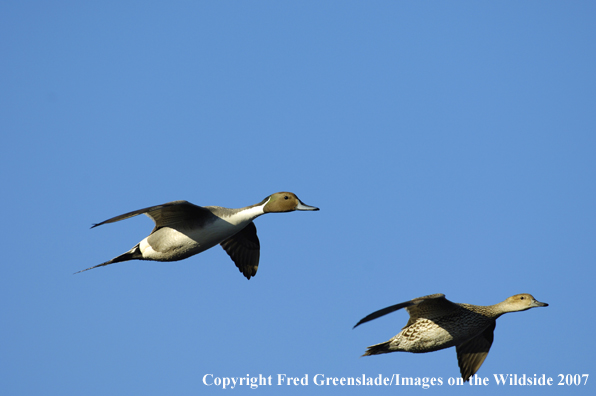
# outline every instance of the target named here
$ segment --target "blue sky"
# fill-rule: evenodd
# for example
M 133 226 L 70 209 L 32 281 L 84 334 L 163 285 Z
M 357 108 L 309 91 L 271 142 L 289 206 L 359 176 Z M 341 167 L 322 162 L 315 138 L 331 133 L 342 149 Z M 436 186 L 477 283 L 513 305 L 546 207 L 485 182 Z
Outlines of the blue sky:
M 0 102 L 3 239 L 1 288 L 0 381 L 6 395 L 84 395 L 313 394 L 394 394 L 404 388 L 388 387 L 315 386 L 313 376 L 338 377 L 378 376 L 441 377 L 445 383 L 434 390 L 440 394 L 471 394 L 475 389 L 446 385 L 448 378 L 460 376 L 454 348 L 421 355 L 399 353 L 359 358 L 367 346 L 391 339 L 408 320 L 404 310 L 352 330 L 355 322 L 376 309 L 432 293 L 444 293 L 451 301 L 490 306 L 516 293 L 530 293 L 551 306 L 499 318 L 492 349 L 478 374 L 491 380 L 483 393 L 593 394 L 595 377 L 582 386 L 498 387 L 493 374 L 545 375 L 559 382 L 558 374 L 593 374 L 596 235 L 596 5 L 590 1 L 420 2 L 385 1 L 215 2 L 31 2 L 4 1 L 0 5 Z M 321 211 L 265 215 L 255 221 L 262 248 L 258 275 L 247 282 L 220 246 L 174 264 L 131 261 L 72 275 L 127 251 L 151 231 L 153 222 L 143 216 L 89 230 L 92 224 L 135 209 L 182 199 L 201 205 L 247 207 L 278 191 L 291 191 Z M 309 386 L 267 386 L 226 390 L 202 383 L 206 373 L 218 377 L 273 376 L 309 377 Z

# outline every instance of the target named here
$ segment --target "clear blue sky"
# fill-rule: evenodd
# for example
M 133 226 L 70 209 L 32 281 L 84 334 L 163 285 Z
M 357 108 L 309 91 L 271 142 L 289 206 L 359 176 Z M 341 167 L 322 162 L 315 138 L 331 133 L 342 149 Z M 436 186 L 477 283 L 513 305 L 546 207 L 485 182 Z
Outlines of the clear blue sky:
M 410 2 L 400 1 L 265 1 L 77 2 L 5 1 L 0 4 L 0 157 L 3 207 L 0 350 L 0 385 L 3 395 L 27 395 L 370 394 L 395 394 L 404 388 L 314 386 L 313 376 L 349 377 L 362 376 L 459 377 L 455 349 L 417 355 L 401 353 L 359 358 L 367 346 L 388 340 L 405 325 L 408 315 L 404 310 L 352 330 L 354 323 L 376 309 L 432 293 L 445 293 L 451 301 L 490 306 L 516 293 L 530 293 L 551 306 L 500 317 L 492 349 L 478 375 L 492 379 L 484 394 L 504 394 L 494 383 L 493 374 L 545 374 L 558 381 L 558 374 L 591 374 L 587 386 L 553 386 L 540 389 L 540 394 L 594 394 L 596 214 L 596 3 L 590 1 Z M 175 264 L 131 261 L 72 275 L 127 251 L 149 233 L 154 224 L 143 216 L 89 230 L 92 224 L 135 209 L 182 199 L 201 205 L 239 207 L 254 204 L 276 191 L 291 191 L 321 211 L 266 215 L 255 220 L 262 249 L 258 275 L 247 282 L 220 246 Z M 206 373 L 217 377 L 274 376 L 309 377 L 310 385 L 227 390 L 202 384 Z M 433 389 L 440 394 L 472 394 L 478 390 L 444 385 Z M 508 388 L 511 394 L 536 394 L 537 388 Z

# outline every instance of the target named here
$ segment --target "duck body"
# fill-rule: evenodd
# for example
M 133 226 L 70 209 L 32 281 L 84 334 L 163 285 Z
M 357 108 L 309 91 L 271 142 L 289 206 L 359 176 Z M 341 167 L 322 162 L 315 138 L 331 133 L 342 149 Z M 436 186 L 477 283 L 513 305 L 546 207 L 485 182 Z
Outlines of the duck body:
M 429 318 L 419 318 L 413 323 L 407 326 L 399 333 L 389 341 L 388 349 L 385 353 L 397 351 L 401 351 L 415 353 L 425 353 L 443 349 L 459 345 L 474 336 L 479 334 L 494 322 L 494 319 L 475 311 L 473 306 L 467 306 L 455 303 L 453 309 L 452 314 L 435 317 L 431 314 Z
M 466 381 L 477 372 L 487 356 L 493 341 L 497 318 L 506 313 L 526 310 L 531 308 L 548 306 L 548 304 L 536 301 L 530 294 L 520 294 L 513 296 L 498 304 L 488 306 L 454 303 L 446 299 L 443 294 L 433 294 L 385 308 L 368 315 L 359 322 L 354 327 L 405 307 L 410 315 L 408 323 L 397 335 L 385 342 L 368 347 L 363 356 L 367 356 L 395 352 L 427 353 L 455 346 L 462 378 Z
M 199 217 L 191 218 L 183 224 L 174 227 L 161 227 L 137 244 L 144 260 L 165 261 L 176 261 L 184 259 L 207 250 L 240 232 L 257 217 L 264 214 L 262 207 L 255 207 L 248 209 L 231 209 L 214 206 L 203 207 L 210 212 L 205 213 Z
M 266 213 L 275 212 L 288 212 L 296 210 L 316 211 L 320 209 L 303 204 L 293 193 L 282 192 L 271 195 L 258 204 L 238 209 L 232 209 L 215 206 L 201 207 L 185 201 L 175 201 L 130 212 L 93 225 L 93 227 L 126 219 L 144 213 L 155 222 L 155 227 L 149 235 L 127 252 L 108 261 L 79 272 L 119 262 L 131 260 L 178 261 L 202 252 L 218 244 L 222 246 L 242 273 L 249 279 L 256 274 L 260 253 L 260 245 L 253 220 Z

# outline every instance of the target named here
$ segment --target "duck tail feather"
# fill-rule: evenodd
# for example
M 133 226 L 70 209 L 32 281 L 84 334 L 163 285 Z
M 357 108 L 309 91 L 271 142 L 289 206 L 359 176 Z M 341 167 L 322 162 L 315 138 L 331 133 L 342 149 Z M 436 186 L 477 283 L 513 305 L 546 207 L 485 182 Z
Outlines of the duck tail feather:
M 391 340 L 385 342 L 367 347 L 367 351 L 361 356 L 368 356 L 387 353 L 389 353 L 395 351 L 391 349 Z
M 120 255 L 108 261 L 74 273 L 76 274 L 90 270 L 96 268 L 119 262 L 127 261 L 132 260 L 139 259 L 143 259 L 142 253 L 139 248 L 139 244 L 138 244 L 127 252 Z

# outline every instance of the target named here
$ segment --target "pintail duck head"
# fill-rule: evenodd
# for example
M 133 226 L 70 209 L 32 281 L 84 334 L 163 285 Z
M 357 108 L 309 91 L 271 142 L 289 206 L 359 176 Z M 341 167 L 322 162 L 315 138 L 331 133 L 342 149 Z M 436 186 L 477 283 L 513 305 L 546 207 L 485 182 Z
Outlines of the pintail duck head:
M 515 295 L 508 298 L 504 301 L 498 304 L 503 312 L 511 312 L 524 311 L 536 307 L 545 307 L 549 305 L 546 303 L 540 302 L 535 299 L 532 295 L 524 293 Z
M 275 212 L 289 212 L 297 210 L 306 211 L 318 211 L 319 208 L 307 205 L 302 202 L 298 198 L 294 193 L 288 192 L 278 192 L 267 197 L 263 202 L 266 205 L 263 208 L 264 213 Z

